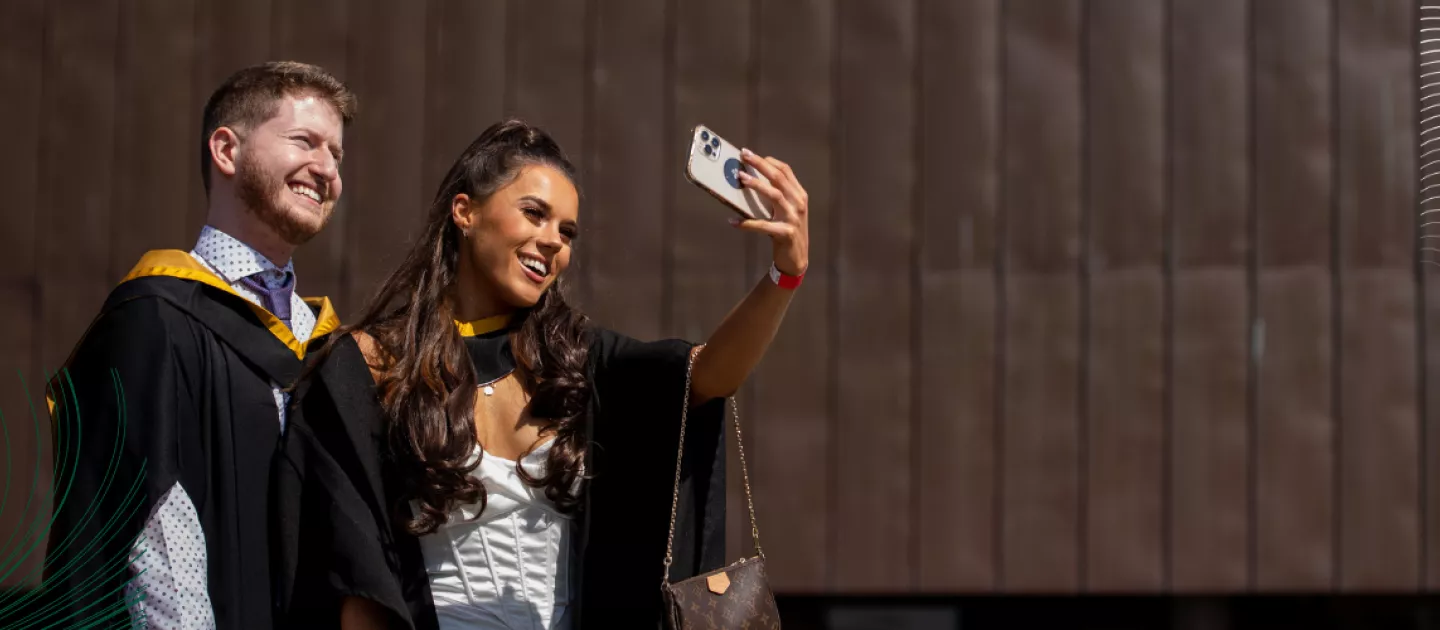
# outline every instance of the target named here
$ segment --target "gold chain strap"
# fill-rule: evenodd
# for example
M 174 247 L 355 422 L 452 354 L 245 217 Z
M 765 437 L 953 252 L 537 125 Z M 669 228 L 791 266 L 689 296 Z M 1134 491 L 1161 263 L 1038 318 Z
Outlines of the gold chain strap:
M 687 367 L 679 437 L 679 443 L 672 498 L 672 506 L 662 582 L 662 587 L 669 585 L 669 570 L 673 561 L 673 546 L 679 495 L 679 488 L 688 414 L 692 372 L 695 357 L 700 349 L 698 346 L 691 354 Z M 733 399 L 727 399 L 727 405 L 730 409 L 734 424 L 748 511 L 752 529 L 752 535 L 757 555 L 763 559 L 764 555 L 760 542 L 751 489 L 748 477 L 748 467 L 745 460 L 738 408 Z

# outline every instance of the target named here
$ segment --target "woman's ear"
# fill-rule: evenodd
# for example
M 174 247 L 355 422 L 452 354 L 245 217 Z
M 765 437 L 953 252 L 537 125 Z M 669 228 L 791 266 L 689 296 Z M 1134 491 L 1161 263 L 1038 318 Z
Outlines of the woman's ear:
M 459 193 L 452 198 L 451 207 L 452 222 L 457 226 L 467 238 L 474 222 L 474 211 L 468 195 L 464 193 Z

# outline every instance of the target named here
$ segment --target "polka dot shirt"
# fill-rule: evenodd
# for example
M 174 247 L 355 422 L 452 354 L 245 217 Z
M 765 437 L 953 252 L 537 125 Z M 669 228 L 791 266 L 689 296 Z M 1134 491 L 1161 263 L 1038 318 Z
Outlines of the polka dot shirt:
M 207 561 L 204 538 L 195 507 L 183 488 L 177 483 L 157 502 L 139 538 L 129 552 L 130 566 L 136 577 L 126 587 L 126 601 L 130 602 L 131 626 L 140 628 L 209 629 L 216 626 L 207 587 Z

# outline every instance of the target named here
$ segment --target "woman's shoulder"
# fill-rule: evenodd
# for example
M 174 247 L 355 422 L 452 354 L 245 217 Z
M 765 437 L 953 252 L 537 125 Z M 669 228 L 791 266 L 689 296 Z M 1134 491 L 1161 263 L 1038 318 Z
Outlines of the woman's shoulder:
M 358 354 L 350 356 L 350 360 L 359 360 L 366 366 L 374 382 L 378 382 L 385 363 L 385 355 L 378 341 L 368 332 L 361 330 L 353 330 L 348 336 L 358 349 Z

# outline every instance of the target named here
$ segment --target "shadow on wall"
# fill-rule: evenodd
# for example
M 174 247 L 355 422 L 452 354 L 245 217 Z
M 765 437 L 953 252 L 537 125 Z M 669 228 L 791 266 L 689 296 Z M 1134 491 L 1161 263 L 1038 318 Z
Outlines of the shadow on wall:
M 894 597 L 880 598 L 776 596 L 786 630 L 1008 630 L 1032 628 L 1050 630 L 1338 630 L 1440 630 L 1440 595 L 1362 596 L 1300 596 L 1266 595 L 1225 597 L 1097 596 L 1057 597 L 1000 596 L 988 597 Z

